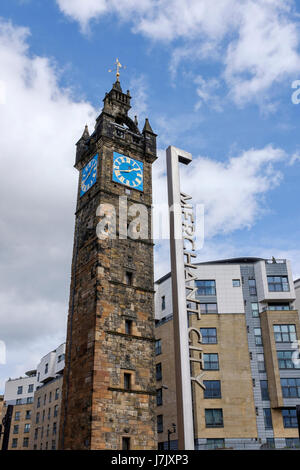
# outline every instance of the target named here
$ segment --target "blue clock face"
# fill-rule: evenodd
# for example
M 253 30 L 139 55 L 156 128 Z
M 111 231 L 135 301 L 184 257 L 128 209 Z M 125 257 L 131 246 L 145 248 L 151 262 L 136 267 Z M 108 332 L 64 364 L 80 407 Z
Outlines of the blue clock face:
M 113 181 L 138 190 L 143 192 L 143 163 L 139 161 L 124 155 L 114 152 L 113 159 Z
M 82 170 L 81 181 L 81 187 L 80 196 L 82 196 L 95 184 L 97 177 L 97 170 L 98 154 L 96 154 L 90 161 Z

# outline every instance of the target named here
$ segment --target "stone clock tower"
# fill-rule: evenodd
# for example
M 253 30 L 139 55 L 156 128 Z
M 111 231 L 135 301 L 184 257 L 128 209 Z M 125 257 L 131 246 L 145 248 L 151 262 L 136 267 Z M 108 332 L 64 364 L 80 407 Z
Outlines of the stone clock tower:
M 131 98 L 129 92 L 123 93 L 118 79 L 105 97 L 103 110 L 97 119 L 94 132 L 90 136 L 87 127 L 78 143 L 75 167 L 79 172 L 79 176 L 68 322 L 66 357 L 60 425 L 60 449 L 156 449 L 154 337 L 154 304 L 153 245 L 151 237 L 152 164 L 156 159 L 156 138 L 147 119 L 141 133 L 138 128 L 137 119 L 131 120 L 128 115 Z M 132 207 L 142 207 L 146 218 L 134 237 L 127 236 L 127 229 L 136 214 Z M 103 216 L 107 205 L 114 208 L 107 220 L 115 230 L 108 230 L 106 238 L 99 235 L 99 224 L 105 220 Z

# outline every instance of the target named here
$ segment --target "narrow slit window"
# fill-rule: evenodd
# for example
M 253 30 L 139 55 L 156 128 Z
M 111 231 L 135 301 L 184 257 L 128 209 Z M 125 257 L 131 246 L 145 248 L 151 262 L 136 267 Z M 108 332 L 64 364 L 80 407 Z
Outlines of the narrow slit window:
M 123 437 L 122 440 L 122 450 L 128 451 L 129 449 L 130 451 L 130 438 L 128 437 Z
M 132 272 L 126 272 L 125 281 L 126 279 L 126 284 L 128 285 L 132 285 L 132 279 L 133 277 Z
M 125 373 L 124 376 L 124 387 L 126 390 L 130 390 L 131 388 L 131 374 L 127 373 Z
M 126 319 L 125 322 L 125 333 L 129 335 L 133 334 L 132 333 L 132 320 L 130 320 Z

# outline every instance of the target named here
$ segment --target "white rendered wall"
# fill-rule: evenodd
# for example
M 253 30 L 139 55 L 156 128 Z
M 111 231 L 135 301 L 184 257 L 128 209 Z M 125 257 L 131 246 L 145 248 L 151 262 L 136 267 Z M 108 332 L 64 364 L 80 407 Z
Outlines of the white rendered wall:
M 16 379 L 8 380 L 5 385 L 4 401 L 7 402 L 16 401 L 17 399 L 21 399 L 23 404 L 29 397 L 34 397 L 34 392 L 36 389 L 37 382 L 36 375 L 32 377 L 24 377 Z M 22 394 L 17 394 L 19 385 L 23 387 Z M 33 392 L 28 392 L 29 385 L 34 384 Z
M 217 296 L 218 312 L 222 314 L 231 313 L 244 313 L 244 304 L 242 288 L 242 281 L 241 277 L 240 266 L 232 264 L 229 265 L 223 264 L 217 265 L 199 265 L 197 269 L 197 276 L 199 280 L 216 280 L 216 292 Z M 240 280 L 240 287 L 234 287 L 232 282 L 235 278 Z M 210 296 L 205 296 L 205 297 L 209 303 Z
M 298 279 L 294 284 L 296 299 L 295 303 L 295 307 L 298 311 L 299 317 L 300 319 L 300 279 Z
M 165 317 L 173 313 L 172 298 L 172 281 L 170 276 L 163 282 L 159 284 L 155 284 L 155 291 L 156 289 L 155 298 L 155 319 L 160 320 Z M 166 307 L 165 310 L 162 310 L 162 297 L 165 296 L 165 303 Z
M 217 296 L 218 312 L 223 314 L 228 313 L 244 313 L 244 302 L 243 298 L 241 274 L 239 265 L 231 265 L 221 264 L 217 265 L 199 265 L 196 270 L 198 280 L 216 280 L 216 290 Z M 163 282 L 155 285 L 156 290 L 155 301 L 155 318 L 159 320 L 172 313 L 172 292 L 171 275 Z M 233 279 L 240 279 L 240 287 L 233 287 L 232 283 Z M 161 306 L 162 300 L 162 296 L 165 296 L 166 308 L 163 312 Z M 212 296 L 205 296 L 205 300 L 208 302 L 213 302 Z
M 55 365 L 54 370 L 55 374 L 59 373 L 60 371 L 61 373 L 64 368 L 65 364 L 65 360 L 64 359 L 59 362 L 58 361 L 59 356 L 61 356 L 65 354 L 65 351 L 66 343 L 62 343 L 56 350 Z

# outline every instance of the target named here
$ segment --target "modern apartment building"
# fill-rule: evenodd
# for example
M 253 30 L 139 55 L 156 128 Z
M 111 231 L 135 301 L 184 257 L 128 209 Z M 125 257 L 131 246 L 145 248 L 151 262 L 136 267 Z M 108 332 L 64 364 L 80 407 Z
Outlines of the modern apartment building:
M 30 448 L 33 450 L 56 450 L 58 442 L 58 433 L 61 408 L 61 398 L 63 375 L 61 374 L 39 388 L 36 393 L 32 417 L 32 424 L 30 438 Z
M 3 434 L 0 438 L 0 449 L 11 450 L 23 450 L 46 449 L 53 450 L 57 448 L 60 415 L 63 372 L 65 363 L 65 343 L 63 343 L 56 350 L 52 351 L 42 358 L 36 369 L 31 371 L 27 372 L 25 377 L 21 377 L 17 379 L 9 379 L 6 383 L 5 388 L 4 401 L 0 403 L 0 412 L 1 410 L 1 403 L 3 403 L 2 413 L 0 414 L 1 423 L 4 418 L 6 422 L 2 429 Z
M 295 305 L 297 310 L 298 310 L 299 316 L 300 319 L 300 278 L 299 278 L 294 281 L 294 285 L 296 297 Z
M 202 372 L 205 389 L 193 384 L 195 449 L 231 448 L 239 449 L 282 448 L 299 446 L 299 439 L 296 408 L 300 403 L 300 365 L 297 342 L 300 337 L 299 316 L 294 304 L 296 298 L 290 263 L 286 260 L 267 260 L 259 258 L 238 258 L 197 264 L 196 297 L 201 303 L 201 319 L 195 314 L 189 316 L 189 326 L 193 328 L 191 335 L 191 345 L 202 349 L 199 363 L 192 363 L 191 369 L 194 376 Z M 168 438 L 171 450 L 177 447 L 177 437 L 173 424 L 176 424 L 176 403 L 174 349 L 172 311 L 172 296 L 171 273 L 156 281 L 156 368 L 157 390 L 157 419 L 159 448 L 168 448 Z
M 43 357 L 37 367 L 37 373 L 38 383 L 37 390 L 34 397 L 34 404 L 32 416 L 32 424 L 30 438 L 30 448 L 34 450 L 56 450 L 58 445 L 58 434 L 60 420 L 62 387 L 63 379 L 63 372 L 65 364 L 65 343 L 62 343 L 56 350 L 52 351 Z
M 0 449 L 3 448 L 7 450 L 29 450 L 29 440 L 31 425 L 31 420 L 34 397 L 34 393 L 36 389 L 36 370 L 33 370 L 26 373 L 26 376 L 15 379 L 10 379 L 6 382 L 3 406 L 1 416 L 1 423 L 4 417 L 6 417 L 7 421 L 5 432 L 0 439 Z

